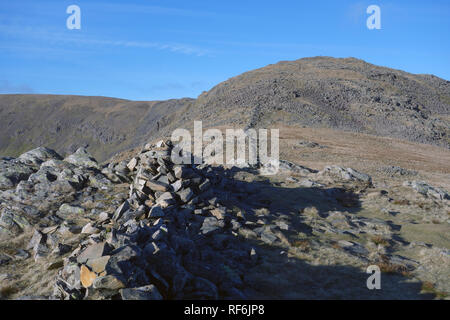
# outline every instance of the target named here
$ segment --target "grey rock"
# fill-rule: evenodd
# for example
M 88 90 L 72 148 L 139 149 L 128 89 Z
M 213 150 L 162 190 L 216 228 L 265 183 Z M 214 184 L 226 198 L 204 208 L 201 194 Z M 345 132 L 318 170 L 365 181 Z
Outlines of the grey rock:
M 112 248 L 111 247 L 107 242 L 101 242 L 99 243 L 93 244 L 87 247 L 78 255 L 77 260 L 78 263 L 86 263 L 88 259 L 92 259 L 99 258 L 110 253 Z
M 27 250 L 32 249 L 37 245 L 40 243 L 45 243 L 44 236 L 40 231 L 36 230 L 35 230 L 31 239 L 28 244 L 25 248 Z
M 29 151 L 19 156 L 19 160 L 24 162 L 27 163 L 32 164 L 39 165 L 44 162 L 51 159 L 62 160 L 62 157 L 55 151 L 54 150 L 43 147 L 39 147 L 37 148 Z
M 171 192 L 166 192 L 162 194 L 161 194 L 156 201 L 156 203 L 160 205 L 163 208 L 165 208 L 171 205 L 176 203 L 176 201 Z
M 27 180 L 31 174 L 35 171 L 32 167 L 21 162 L 15 159 L 8 161 L 4 160 L 0 160 L 0 189 L 7 189 L 14 188 L 20 181 Z
M 146 186 L 152 190 L 153 191 L 159 191 L 164 192 L 168 190 L 169 190 L 169 184 L 162 182 L 154 180 L 150 180 L 146 182 Z
M 162 300 L 163 298 L 156 287 L 153 285 L 149 285 L 145 286 L 136 288 L 128 288 L 122 289 L 119 291 L 123 300 Z
M 97 162 L 88 151 L 84 148 L 79 148 L 74 154 L 70 155 L 63 160 L 67 162 L 74 164 L 74 165 L 89 168 L 94 168 L 99 169 L 98 163 Z
M 357 171 L 351 168 L 344 168 L 334 165 L 330 166 L 328 166 L 324 168 L 325 169 L 319 173 L 324 174 L 326 174 L 331 175 L 343 180 L 352 181 L 358 181 L 370 184 L 372 180 L 370 176 L 366 174 Z
M 214 217 L 209 217 L 205 218 L 201 227 L 201 232 L 206 235 L 209 234 L 213 233 L 215 231 L 220 229 L 224 227 L 224 222 L 222 221 L 220 221 Z
M 172 184 L 171 185 L 172 189 L 174 192 L 178 192 L 182 187 L 183 186 L 182 184 L 182 180 L 178 180 L 176 181 Z
M 270 231 L 270 230 L 265 228 L 261 233 L 260 236 L 262 241 L 270 245 L 271 245 L 277 240 L 277 236 Z
M 22 215 L 14 211 L 7 208 L 2 208 L 0 211 L 0 229 L 0 233 L 3 229 L 10 233 L 16 235 L 20 233 L 25 229 L 31 227 L 31 225 L 26 218 Z
M 177 192 L 177 193 L 182 203 L 186 203 L 190 201 L 194 196 L 195 195 L 191 188 L 187 188 Z
M 447 191 L 441 188 L 434 187 L 422 181 L 416 181 L 408 182 L 410 181 L 406 181 L 402 184 L 405 186 L 410 187 L 416 191 L 416 192 L 435 198 L 439 200 L 450 199 L 450 196 Z
M 130 205 L 128 201 L 129 200 L 125 200 L 116 210 L 114 214 L 112 219 L 115 221 L 118 221 L 126 211 L 130 209 Z
M 84 208 L 77 206 L 75 206 L 65 203 L 61 205 L 58 211 L 62 214 L 65 215 L 83 215 L 85 212 Z

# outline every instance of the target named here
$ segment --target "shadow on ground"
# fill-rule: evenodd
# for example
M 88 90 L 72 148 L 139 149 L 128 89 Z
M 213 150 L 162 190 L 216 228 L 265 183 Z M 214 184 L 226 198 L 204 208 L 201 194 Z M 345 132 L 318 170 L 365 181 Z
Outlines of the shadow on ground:
M 369 290 L 366 283 L 369 276 L 360 266 L 346 265 L 336 265 L 331 255 L 328 260 L 324 253 L 316 253 L 322 255 L 321 261 L 328 262 L 322 265 L 287 255 L 288 246 L 282 246 L 268 245 L 259 240 L 252 240 L 239 237 L 240 241 L 245 241 L 247 246 L 255 248 L 258 255 L 258 261 L 256 266 L 246 269 L 241 277 L 242 283 L 241 289 L 245 294 L 247 298 L 254 299 L 433 299 L 435 295 L 421 293 L 422 282 L 399 273 L 381 273 L 381 290 Z M 245 212 L 250 219 L 254 221 L 262 218 L 268 226 L 278 219 L 288 221 L 292 229 L 284 232 L 288 237 L 302 232 L 313 238 L 310 227 L 302 222 L 302 210 L 311 206 L 317 208 L 319 216 L 323 216 L 332 211 L 343 211 L 357 215 L 361 208 L 361 202 L 357 194 L 342 188 L 291 188 L 276 186 L 265 181 L 237 181 L 232 178 L 235 172 L 227 172 L 231 186 L 222 190 L 219 201 L 229 207 L 237 207 Z M 229 197 L 234 189 L 258 191 L 247 197 L 238 199 Z M 255 216 L 255 209 L 267 208 L 270 213 L 266 215 Z M 222 250 L 213 237 L 209 245 L 218 250 Z M 207 259 L 203 262 L 208 263 Z

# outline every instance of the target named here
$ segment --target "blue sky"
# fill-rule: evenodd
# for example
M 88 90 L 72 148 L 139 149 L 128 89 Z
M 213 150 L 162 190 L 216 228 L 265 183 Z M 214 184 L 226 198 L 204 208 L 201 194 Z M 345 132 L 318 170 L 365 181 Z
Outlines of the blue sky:
M 372 63 L 416 73 L 431 73 L 450 81 L 450 1 L 381 1 L 377 0 L 363 1 L 296 1 L 211 0 L 207 1 L 149 0 L 114 1 L 98 0 L 14 0 L 0 0 L 0 93 L 39 93 L 93 95 L 117 97 L 136 100 L 156 100 L 196 96 L 220 82 L 244 72 L 283 60 L 292 60 L 312 56 L 356 57 Z M 81 30 L 68 30 L 66 8 L 73 3 L 81 8 Z M 366 8 L 373 3 L 381 8 L 381 30 L 368 30 Z

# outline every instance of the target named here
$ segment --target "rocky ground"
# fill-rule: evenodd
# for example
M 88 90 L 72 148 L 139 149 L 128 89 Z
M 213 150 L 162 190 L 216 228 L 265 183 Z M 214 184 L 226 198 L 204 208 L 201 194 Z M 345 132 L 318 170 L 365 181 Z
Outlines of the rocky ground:
M 283 159 L 280 172 L 273 176 L 261 175 L 263 168 L 175 165 L 170 160 L 171 141 L 167 140 L 148 145 L 118 161 L 99 165 L 83 147 L 64 159 L 54 151 L 44 148 L 33 149 L 16 158 L 1 158 L 0 166 L 0 294 L 3 299 L 318 299 L 448 299 L 450 290 L 450 218 L 449 195 L 444 189 L 421 180 L 422 173 L 396 166 L 385 166 L 378 170 L 385 176 L 390 174 L 398 179 L 380 179 L 346 166 L 330 165 L 312 169 Z M 382 270 L 381 290 L 368 290 L 366 267 L 375 264 Z M 332 151 L 334 147 L 320 142 L 302 140 L 295 144 L 300 148 Z

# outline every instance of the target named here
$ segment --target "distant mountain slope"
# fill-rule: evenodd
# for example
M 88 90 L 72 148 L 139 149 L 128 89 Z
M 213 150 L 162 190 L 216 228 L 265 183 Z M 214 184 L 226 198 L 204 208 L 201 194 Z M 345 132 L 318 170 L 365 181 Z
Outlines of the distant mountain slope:
M 450 82 L 431 75 L 416 75 L 397 70 L 376 66 L 354 58 L 339 59 L 326 57 L 315 57 L 279 63 L 244 73 L 219 84 L 196 99 L 183 99 L 154 102 L 141 102 L 99 97 L 36 95 L 0 95 L 0 156 L 15 156 L 36 146 L 44 145 L 55 149 L 62 154 L 72 152 L 79 146 L 88 146 L 91 153 L 99 160 L 105 160 L 115 153 L 134 147 L 148 140 L 170 134 L 176 127 L 191 128 L 194 120 L 204 120 L 204 126 L 227 125 L 242 127 L 268 127 L 278 122 L 291 126 L 324 127 L 405 139 L 411 141 L 450 147 Z
M 192 99 L 185 99 L 156 102 L 137 102 L 118 99 L 98 97 L 65 96 L 49 95 L 0 95 L 0 155 L 16 156 L 22 152 L 36 146 L 47 146 L 55 149 L 62 153 L 70 153 L 82 146 L 87 146 L 93 155 L 103 160 L 120 151 L 134 147 L 145 141 L 147 137 L 153 133 L 157 133 L 157 121 L 161 126 L 173 121 L 172 114 L 181 107 L 192 103 Z

